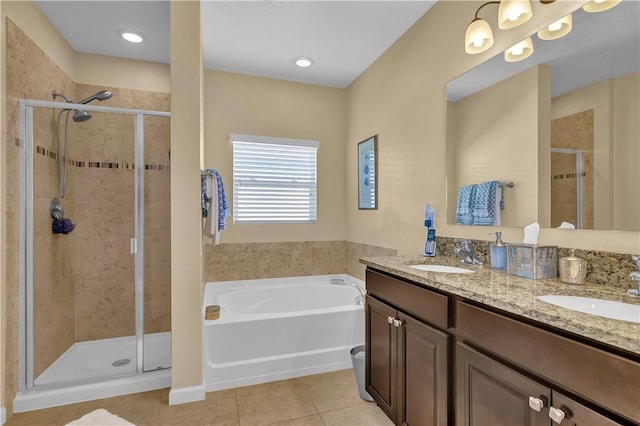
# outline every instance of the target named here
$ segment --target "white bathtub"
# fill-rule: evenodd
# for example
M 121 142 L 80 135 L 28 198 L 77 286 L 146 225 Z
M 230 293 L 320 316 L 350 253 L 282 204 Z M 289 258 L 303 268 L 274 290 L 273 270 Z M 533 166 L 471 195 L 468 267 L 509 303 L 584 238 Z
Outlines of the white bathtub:
M 237 281 L 211 282 L 206 284 L 202 316 L 207 305 L 220 305 L 220 318 L 216 320 L 203 320 L 204 348 L 204 371 L 206 391 L 212 391 L 337 370 L 351 367 L 350 348 L 364 343 L 364 310 L 359 291 L 351 285 L 331 283 L 341 280 L 356 284 L 364 288 L 364 282 L 348 275 L 332 275 Z

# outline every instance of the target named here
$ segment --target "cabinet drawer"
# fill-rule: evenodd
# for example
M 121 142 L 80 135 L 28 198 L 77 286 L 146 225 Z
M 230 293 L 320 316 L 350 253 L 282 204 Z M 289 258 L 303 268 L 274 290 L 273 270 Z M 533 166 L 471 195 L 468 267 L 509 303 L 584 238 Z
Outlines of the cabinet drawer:
M 640 406 L 637 401 L 640 393 L 640 363 L 618 356 L 524 323 L 463 302 L 458 302 L 456 310 L 456 326 L 458 335 L 495 354 L 585 398 L 633 421 L 640 422 Z
M 448 297 L 443 295 L 406 282 L 398 279 L 392 278 L 370 270 L 366 270 L 366 285 L 368 294 L 384 300 L 397 307 L 401 310 L 427 322 L 444 329 L 448 328 Z

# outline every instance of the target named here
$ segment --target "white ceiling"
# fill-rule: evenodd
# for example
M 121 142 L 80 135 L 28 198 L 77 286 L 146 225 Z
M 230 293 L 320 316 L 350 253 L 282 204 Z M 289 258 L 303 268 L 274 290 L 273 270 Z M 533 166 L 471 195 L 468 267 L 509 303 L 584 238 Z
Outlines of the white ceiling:
M 201 3 L 204 63 L 206 68 L 340 88 L 346 87 L 368 67 L 433 5 L 436 1 L 326 1 L 218 1 L 208 0 Z M 169 63 L 169 1 L 98 1 L 94 0 L 70 1 L 41 0 L 36 3 L 75 51 L 165 63 Z M 134 30 L 145 35 L 145 42 L 138 45 L 125 42 L 117 34 L 123 30 Z M 299 55 L 314 58 L 314 66 L 304 69 L 294 66 L 293 59 Z

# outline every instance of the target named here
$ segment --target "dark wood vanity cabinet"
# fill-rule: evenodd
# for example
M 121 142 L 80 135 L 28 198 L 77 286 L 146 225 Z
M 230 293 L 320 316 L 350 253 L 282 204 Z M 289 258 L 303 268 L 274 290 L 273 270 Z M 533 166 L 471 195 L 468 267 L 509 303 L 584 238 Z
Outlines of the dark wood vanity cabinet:
M 395 299 L 394 295 L 385 293 L 389 287 L 382 289 L 371 283 L 371 273 L 367 272 L 368 294 L 366 307 L 366 389 L 380 407 L 395 424 L 412 426 L 448 424 L 448 355 L 449 336 L 424 322 L 391 305 L 395 300 L 386 301 L 378 300 L 375 296 Z M 377 284 L 390 285 L 401 292 L 425 291 L 424 289 L 384 276 L 376 274 L 374 280 Z M 438 299 L 441 295 L 434 293 Z
M 549 426 L 547 407 L 550 400 L 550 390 L 542 385 L 523 376 L 470 348 L 463 343 L 458 343 L 456 349 L 456 425 L 462 426 L 507 425 L 538 426 Z M 541 407 L 539 411 L 532 409 L 529 405 L 529 398 L 536 398 L 538 403 Z
M 510 368 L 480 353 L 463 343 L 457 343 L 456 354 L 456 425 L 462 426 L 507 425 L 538 426 L 560 425 L 565 426 L 612 426 L 621 424 L 608 418 L 578 402 L 536 381 L 522 375 Z
M 465 301 L 458 301 L 456 305 L 456 334 L 458 339 L 499 361 L 498 365 L 512 364 L 529 376 L 552 383 L 546 414 L 553 424 L 571 425 L 578 424 L 611 425 L 625 423 L 640 424 L 640 404 L 638 400 L 640 389 L 640 362 L 598 348 L 563 336 L 522 321 Z M 590 404 L 612 413 L 611 417 L 603 416 L 563 394 L 565 390 L 580 396 Z M 458 375 L 456 405 L 472 403 L 460 399 L 463 392 L 460 386 L 468 386 Z M 463 344 L 458 343 L 457 361 L 468 351 Z M 466 368 L 458 363 L 458 374 Z M 466 422 L 456 422 L 460 425 L 474 424 Z M 617 416 L 621 418 L 619 423 L 612 419 Z M 490 369 L 486 371 L 505 371 L 501 369 Z
M 366 388 L 380 407 L 395 424 L 417 426 L 454 424 L 458 426 L 530 425 L 605 426 L 625 424 L 640 425 L 640 357 L 600 346 L 553 328 L 453 295 L 447 295 L 375 270 L 367 269 L 366 340 Z

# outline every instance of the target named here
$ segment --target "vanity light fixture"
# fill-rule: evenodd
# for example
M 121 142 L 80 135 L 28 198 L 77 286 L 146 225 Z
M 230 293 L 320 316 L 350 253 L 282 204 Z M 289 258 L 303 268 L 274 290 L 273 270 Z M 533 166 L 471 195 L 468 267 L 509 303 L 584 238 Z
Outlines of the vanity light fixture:
M 531 38 L 527 36 L 527 38 L 518 43 L 504 51 L 504 55 L 505 61 L 510 62 L 517 62 L 525 59 L 530 56 L 533 52 L 533 44 Z
M 553 40 L 558 39 L 564 36 L 570 32 L 572 28 L 572 15 L 570 14 L 554 22 L 538 32 L 538 37 L 542 40 Z
M 295 65 L 301 68 L 306 68 L 311 67 L 314 63 L 313 58 L 301 56 L 299 57 L 294 58 L 294 61 Z
M 583 6 L 583 10 L 587 12 L 591 12 L 592 13 L 605 11 L 619 4 L 621 0 L 593 0 Z
M 476 54 L 481 53 L 489 49 L 494 43 L 494 37 L 490 25 L 483 19 L 478 17 L 478 14 L 482 8 L 490 4 L 499 4 L 499 1 L 492 1 L 483 4 L 478 8 L 472 21 L 467 27 L 465 37 L 465 51 L 469 54 Z
M 134 43 L 141 43 L 144 41 L 144 37 L 139 33 L 131 31 L 121 31 L 120 34 L 123 39 L 129 42 Z
M 532 16 L 532 12 L 530 0 L 501 0 L 499 3 L 498 18 L 498 25 L 500 29 L 509 29 L 517 27 L 528 21 Z
M 517 27 L 528 21 L 532 16 L 532 9 L 530 0 L 502 0 L 500 1 L 492 1 L 484 3 L 476 10 L 475 17 L 467 27 L 465 37 L 465 49 L 466 53 L 473 54 L 481 53 L 489 49 L 494 44 L 494 37 L 490 26 L 484 19 L 477 17 L 480 10 L 490 4 L 498 4 L 498 27 L 503 30 Z M 556 0 L 538 0 L 543 4 L 550 4 Z M 595 1 L 608 1 L 606 0 L 592 0 Z

